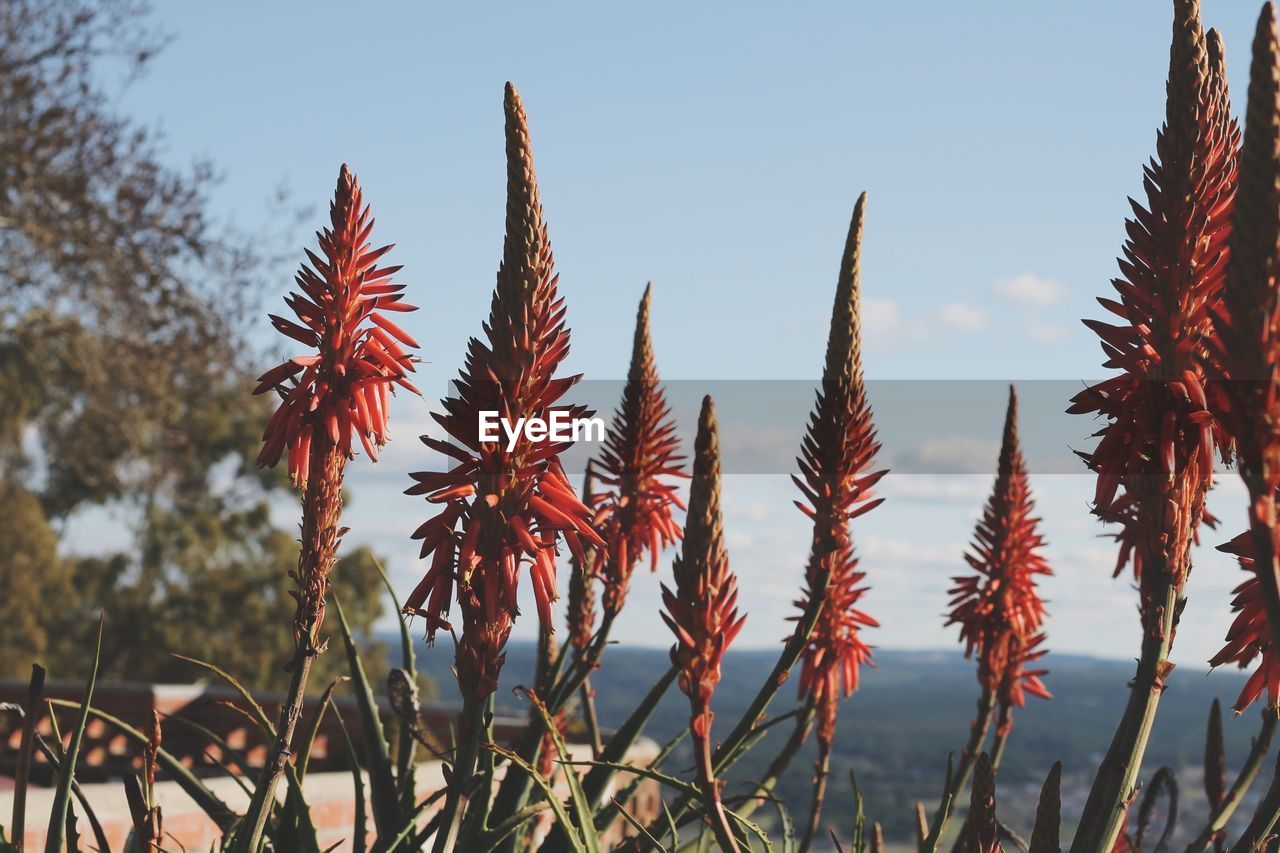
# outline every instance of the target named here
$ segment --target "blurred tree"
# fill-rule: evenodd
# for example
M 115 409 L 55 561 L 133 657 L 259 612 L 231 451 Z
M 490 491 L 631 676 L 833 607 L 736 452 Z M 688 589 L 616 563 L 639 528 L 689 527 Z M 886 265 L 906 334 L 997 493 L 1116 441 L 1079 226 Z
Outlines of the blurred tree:
M 29 672 L 30 661 L 43 658 L 49 648 L 50 632 L 40 618 L 43 601 L 65 601 L 69 596 L 68 570 L 59 560 L 56 550 L 56 536 L 49 526 L 35 495 L 13 482 L 0 481 L 0 541 L 9 545 L 0 561 L 0 588 L 5 592 L 0 598 L 0 675 L 19 676 Z
M 254 350 L 246 344 L 244 321 L 268 273 L 281 268 L 281 237 L 263 229 L 247 234 L 219 226 L 207 211 L 215 174 L 207 162 L 182 172 L 163 164 L 157 136 L 112 110 L 108 85 L 126 85 L 144 71 L 166 40 L 148 27 L 145 4 L 124 0 L 6 0 L 0 4 L 0 517 L 0 577 L 7 599 L 0 607 L 0 672 L 22 675 L 33 656 L 44 656 L 54 675 L 80 676 L 99 607 L 109 615 L 104 671 L 115 677 L 162 680 L 190 678 L 199 673 L 169 655 L 173 651 L 211 660 L 256 685 L 280 685 L 279 673 L 291 647 L 287 572 L 297 563 L 297 543 L 271 520 L 269 507 L 293 500 L 282 475 L 253 465 L 270 401 L 251 397 Z M 74 527 L 92 507 L 105 507 L 129 521 L 132 546 L 121 552 L 59 557 L 54 531 Z M 358 549 L 341 562 L 337 584 L 356 629 L 368 629 L 382 608 L 371 554 Z M 288 234 L 295 221 L 278 217 Z

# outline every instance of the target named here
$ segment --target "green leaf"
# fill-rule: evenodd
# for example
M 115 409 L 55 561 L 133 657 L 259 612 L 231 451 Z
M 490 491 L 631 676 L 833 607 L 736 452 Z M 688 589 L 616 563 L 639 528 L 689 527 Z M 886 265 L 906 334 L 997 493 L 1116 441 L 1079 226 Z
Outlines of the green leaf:
M 403 731 L 403 723 L 397 737 L 395 768 L 395 776 L 400 792 L 402 810 L 410 810 L 416 793 L 414 758 L 416 745 L 411 733 Z M 406 616 L 401 609 L 401 605 L 387 574 L 380 560 L 371 556 L 372 561 L 393 604 L 393 610 L 397 615 L 401 648 L 401 667 L 408 675 L 411 680 L 416 676 L 416 663 L 413 643 Z
M 558 796 L 549 783 L 526 761 L 514 751 L 490 743 L 482 745 L 484 748 L 506 758 L 514 768 L 518 768 L 528 775 L 533 784 L 540 788 L 548 804 L 562 825 L 574 830 L 566 833 L 570 844 L 575 853 L 588 853 L 582 838 L 577 831 L 578 827 L 573 824 Z
M 613 802 L 607 805 L 596 814 L 595 823 L 597 832 L 605 832 L 617 817 L 620 808 L 624 808 L 639 789 L 644 776 L 636 776 L 635 780 L 625 787 L 613 798 Z M 655 758 L 649 765 L 650 769 L 657 770 L 664 764 L 666 760 L 690 732 L 687 727 L 675 735 L 664 745 Z
M 570 791 L 570 800 L 574 807 L 576 822 L 588 853 L 597 853 L 600 848 L 600 841 L 593 822 L 593 810 L 582 786 L 582 780 L 571 768 L 572 758 L 558 727 L 546 707 L 535 693 L 529 692 L 528 695 L 533 709 L 541 719 L 544 727 L 550 738 L 560 763 L 565 767 L 564 775 Z
M 291 843 L 282 843 L 283 839 L 277 838 L 276 842 L 278 847 L 283 849 L 300 850 L 304 853 L 319 853 L 317 834 L 311 818 L 310 809 L 304 798 L 301 781 L 298 775 L 296 766 L 291 762 L 286 762 L 284 769 L 288 783 L 286 795 L 286 804 L 283 820 L 288 821 L 289 829 L 293 839 Z
M 371 791 L 371 802 L 378 837 L 391 836 L 400 823 L 400 806 L 388 746 L 372 689 L 365 673 L 361 659 L 339 600 L 335 593 L 333 598 L 342 638 L 346 652 L 354 694 L 361 719 L 361 732 Z
M 175 715 L 167 715 L 165 719 L 188 727 L 195 731 L 219 749 L 225 756 L 229 756 L 234 764 L 239 767 L 242 772 L 248 769 L 249 765 L 243 754 L 229 745 L 226 740 L 211 730 L 187 718 Z M 238 784 L 241 789 L 251 796 L 253 791 L 241 775 L 233 770 L 231 763 L 220 758 L 214 761 L 232 779 Z
M 941 839 L 941 834 L 947 820 L 953 797 L 951 792 L 954 775 L 954 755 L 949 753 L 944 786 L 944 792 L 938 809 L 935 813 L 930 829 L 930 833 L 921 846 L 921 853 L 934 853 L 937 849 Z
M 64 833 L 71 819 L 70 808 L 71 790 L 74 779 L 75 767 L 83 740 L 94 690 L 99 669 L 104 625 L 104 617 L 100 615 L 99 625 L 92 664 L 85 690 L 84 701 L 80 709 L 72 736 L 59 772 L 57 785 L 49 822 L 49 830 L 46 842 L 46 853 L 61 853 L 64 840 Z
M 416 663 L 413 642 L 409 630 L 408 624 L 388 575 L 381 563 L 376 557 L 371 557 L 373 564 L 377 570 L 393 604 L 394 611 L 398 617 L 402 659 L 401 668 L 411 673 L 416 673 Z
M 412 835 L 417 831 L 416 822 L 423 812 L 447 795 L 448 791 L 447 786 L 439 789 L 417 804 L 415 808 L 403 818 L 398 834 L 385 846 L 380 836 L 375 847 L 375 851 L 395 851 Z M 418 834 L 416 843 L 408 849 L 415 850 L 420 849 L 425 838 L 433 833 L 426 831 L 440 818 L 438 813 L 424 830 Z M 358 774 L 359 769 L 357 764 L 356 770 Z
M 544 800 L 528 805 L 485 832 L 480 838 L 482 849 L 491 850 L 532 818 L 549 809 L 550 805 L 547 801 Z
M 307 729 L 302 739 L 295 761 L 298 771 L 299 781 L 305 781 L 311 752 L 327 709 L 330 705 L 332 696 L 338 686 L 343 682 L 349 680 L 346 676 L 338 676 L 331 681 L 322 694 L 316 705 L 315 711 L 309 722 Z
M 157 753 L 158 762 L 175 781 L 224 833 L 229 832 L 236 824 L 239 816 L 174 756 L 162 748 Z M 89 715 L 111 725 L 140 747 L 147 744 L 149 739 L 144 733 L 112 715 L 90 707 L 88 711 Z M 75 702 L 53 699 L 49 703 L 62 707 L 77 708 L 88 707 Z
M 592 760 L 584 760 L 582 761 L 569 761 L 564 763 L 577 766 L 606 766 L 618 772 L 630 773 L 652 779 L 667 785 L 680 792 L 692 796 L 700 795 L 699 789 L 694 785 L 676 777 L 656 771 L 650 767 L 643 767 Z
M 661 841 L 653 836 L 648 830 L 627 811 L 623 808 L 619 808 L 619 812 L 626 822 L 628 823 L 650 842 L 654 847 L 660 851 L 667 850 L 662 845 Z M 672 850 L 677 849 L 674 845 Z M 678 847 L 678 837 L 676 844 Z
M 244 700 L 249 708 L 251 718 L 262 730 L 268 741 L 274 740 L 276 736 L 275 728 L 262 707 L 258 703 L 249 690 L 239 681 L 227 672 L 216 665 L 177 653 L 171 653 L 173 657 L 208 670 L 226 681 Z
M 365 804 L 365 796 L 363 776 L 355 747 L 340 713 L 335 712 L 335 716 L 339 725 L 347 752 L 353 777 L 354 790 L 355 820 L 352 839 L 353 853 L 365 853 L 367 838 L 367 820 Z
M 622 762 L 638 738 L 660 702 L 678 675 L 678 669 L 673 666 L 656 682 L 636 708 L 608 740 L 600 754 L 600 761 Z M 583 788 L 593 809 L 598 808 L 603 804 L 604 796 L 616 772 L 606 767 L 598 767 L 588 772 L 583 782 Z

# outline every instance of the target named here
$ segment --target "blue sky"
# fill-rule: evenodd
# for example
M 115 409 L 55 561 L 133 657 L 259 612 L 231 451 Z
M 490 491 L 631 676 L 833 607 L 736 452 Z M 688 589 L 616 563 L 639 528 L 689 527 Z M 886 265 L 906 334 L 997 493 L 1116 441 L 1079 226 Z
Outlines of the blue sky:
M 485 315 L 500 251 L 503 208 L 502 84 L 512 79 L 525 95 L 549 227 L 574 336 L 568 368 L 599 380 L 624 376 L 635 304 L 647 279 L 654 282 L 653 336 L 663 376 L 681 380 L 814 379 L 819 371 L 839 255 L 854 198 L 869 191 L 863 273 L 867 374 L 873 379 L 1077 380 L 1099 375 L 1100 350 L 1077 318 L 1101 314 L 1092 298 L 1108 292 L 1127 210 L 1162 117 L 1171 3 L 1070 3 L 896 3 L 506 4 L 164 3 L 155 17 L 175 40 L 120 106 L 162 129 L 174 164 L 210 156 L 226 174 L 215 198 L 216 213 L 247 227 L 262 221 L 265 199 L 282 182 L 320 213 L 343 161 L 358 173 L 415 302 L 425 307 L 405 324 L 423 345 L 425 401 L 401 398 L 393 414 L 394 444 L 375 470 L 362 460 L 353 471 L 349 542 L 369 542 L 389 557 L 398 584 L 407 589 L 420 573 L 408 535 L 423 517 L 425 505 L 400 495 L 408 471 L 438 465 L 414 439 Z M 994 470 L 1003 401 L 997 389 L 953 435 L 945 411 L 917 454 L 972 473 L 898 475 L 885 482 L 886 504 L 854 527 L 873 592 L 864 601 L 883 625 L 872 641 L 887 647 L 940 647 L 955 641 L 941 625 L 949 576 L 963 570 L 962 553 Z M 1138 635 L 1132 588 L 1109 577 L 1115 551 L 1087 512 L 1091 478 L 1045 470 L 1034 475 L 1057 576 L 1047 582 L 1052 649 L 1133 658 Z M 770 645 L 782 636 L 806 555 L 806 531 L 785 475 L 730 476 L 725 499 L 731 554 L 751 613 L 742 645 Z M 1227 627 L 1229 591 L 1240 573 L 1218 554 L 1202 553 L 1174 658 L 1200 668 Z M 1237 106 L 1243 98 L 1255 4 L 1205 0 L 1206 19 L 1224 32 Z M 617 635 L 628 643 L 665 644 L 653 579 L 642 578 Z M 1228 473 L 1213 503 L 1232 532 L 1244 522 L 1241 491 Z M 778 439 L 793 453 L 807 413 L 798 408 Z M 1065 422 L 1083 447 L 1093 424 Z M 289 287 L 291 269 L 283 268 L 279 296 Z M 532 612 L 517 629 L 531 636 Z

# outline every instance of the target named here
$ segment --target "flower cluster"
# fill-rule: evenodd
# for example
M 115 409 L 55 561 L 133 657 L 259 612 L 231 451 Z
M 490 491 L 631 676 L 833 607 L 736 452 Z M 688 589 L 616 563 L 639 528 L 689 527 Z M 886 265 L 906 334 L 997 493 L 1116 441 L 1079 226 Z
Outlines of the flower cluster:
M 804 650 L 798 688 L 819 711 L 818 739 L 828 746 L 833 736 L 838 700 L 857 689 L 859 666 L 871 661 L 871 648 L 858 636 L 861 629 L 879 624 L 856 606 L 866 590 L 848 531 L 849 521 L 878 506 L 883 499 L 874 499 L 870 489 L 888 472 L 871 470 L 879 446 L 865 389 L 860 351 L 860 255 L 866 197 L 863 193 L 856 202 L 841 263 L 831 321 L 823 375 L 798 462 L 803 478 L 792 477 L 806 500 L 796 505 L 812 519 L 813 529 L 804 596 L 797 604 L 803 614 L 816 596 L 824 601 L 814 630 Z
M 1037 576 L 1052 574 L 1040 550 L 1043 546 L 1018 436 L 1016 391 L 1011 387 L 995 484 L 976 529 L 971 550 L 964 556 L 975 574 L 954 577 L 951 594 L 949 624 L 958 624 L 967 657 L 978 654 L 978 678 L 985 692 L 995 697 L 1003 709 L 1024 704 L 1024 691 L 1049 698 L 1039 676 L 1045 672 L 1025 667 L 1044 655 L 1042 627 L 1046 611 L 1037 587 Z
M 1218 419 L 1224 407 L 1206 378 L 1203 366 L 1212 333 L 1211 313 L 1220 300 L 1227 264 L 1239 132 L 1231 118 L 1220 41 L 1202 31 L 1196 2 L 1177 3 L 1169 76 L 1166 121 L 1157 136 L 1157 157 L 1145 168 L 1146 207 L 1131 201 L 1134 216 L 1126 224 L 1128 238 L 1119 261 L 1121 276 L 1112 282 L 1120 299 L 1100 298 L 1098 302 L 1121 322 L 1083 321 L 1098 334 L 1107 360 L 1103 366 L 1121 371 L 1075 396 L 1070 412 L 1100 415 L 1107 421 L 1092 452 L 1080 454 L 1098 476 L 1093 510 L 1102 520 L 1120 524 L 1117 575 L 1128 561 L 1140 583 L 1143 611 L 1147 612 L 1155 583 L 1167 583 L 1180 592 L 1190 569 L 1190 548 L 1204 515 L 1204 499 L 1211 482 L 1215 451 L 1227 454 L 1231 440 Z
M 1274 707 L 1280 699 L 1280 663 L 1274 651 L 1268 624 L 1262 585 L 1256 574 L 1257 563 L 1254 538 L 1251 531 L 1245 531 L 1217 549 L 1236 556 L 1240 566 L 1251 575 L 1233 591 L 1232 607 L 1236 614 L 1227 634 L 1225 646 L 1209 661 L 1211 666 L 1234 664 L 1245 670 L 1257 659 L 1257 667 L 1245 683 L 1234 705 L 1234 710 L 1240 714 L 1266 690 L 1268 705 Z
M 1249 493 L 1250 531 L 1223 547 L 1254 575 L 1236 589 L 1233 606 L 1238 612 L 1223 647 L 1211 663 L 1236 663 L 1245 668 L 1258 654 L 1262 661 L 1235 704 L 1239 711 L 1266 689 L 1272 703 L 1276 702 L 1280 676 L 1274 652 L 1275 639 L 1280 636 L 1280 593 L 1276 589 L 1275 568 L 1279 559 L 1277 492 L 1280 486 L 1280 288 L 1280 163 L 1276 156 L 1276 140 L 1280 135 L 1280 49 L 1274 7 L 1268 2 L 1260 16 L 1255 34 L 1244 139 L 1240 157 L 1240 177 L 1232 227 L 1229 264 L 1222 303 L 1214 315 L 1216 337 L 1211 364 L 1220 371 L 1230 404 L 1227 419 L 1236 442 L 1239 471 Z
M 716 419 L 712 399 L 706 396 L 703 401 L 695 444 L 691 489 L 682 548 L 673 565 L 673 587 L 662 584 L 663 619 L 677 638 L 669 656 L 679 672 L 678 683 L 691 705 L 691 729 L 700 786 L 722 847 L 727 850 L 737 850 L 719 801 L 719 783 L 715 780 L 710 745 L 712 719 L 711 700 L 720 679 L 723 656 L 742 628 L 746 617 L 737 610 L 738 580 L 730 568 L 725 546 L 720 501 L 721 472 Z
M 661 387 L 652 348 L 649 321 L 652 286 L 647 286 L 638 310 L 631 363 L 622 400 L 608 429 L 596 476 L 607 489 L 595 497 L 596 525 L 608 548 L 599 566 L 605 583 L 602 600 L 605 615 L 613 617 L 622 609 L 636 564 L 647 549 L 654 572 L 662 549 L 680 539 L 680 530 L 673 518 L 673 507 L 683 506 L 669 478 L 687 476 L 682 469 L 674 419 Z
M 591 526 L 592 514 L 576 495 L 558 459 L 569 443 L 518 436 L 512 445 L 481 441 L 481 412 L 496 412 L 510 423 L 526 417 L 550 420 L 553 411 L 583 418 L 585 409 L 556 404 L 579 377 L 555 377 L 556 370 L 569 351 L 569 338 L 534 171 L 526 115 L 518 92 L 508 83 L 505 100 L 508 183 L 504 252 L 483 338 L 472 338 L 453 396 L 442 401 L 443 413 L 434 416 L 449 438 L 422 437 L 425 444 L 457 462 L 450 471 L 414 473 L 415 485 L 406 491 L 444 507 L 413 534 L 422 541 L 421 556 L 433 558 L 426 575 L 406 601 L 405 611 L 425 617 L 429 639 L 441 628 L 451 627 L 446 619 L 455 587 L 463 623 L 456 653 L 457 674 L 464 695 L 477 700 L 490 694 L 495 688 L 513 622 L 518 614 L 517 595 L 520 573 L 527 563 L 542 630 L 553 631 L 550 604 L 557 596 L 555 563 L 560 538 L 581 561 L 585 547 L 604 545 Z
M 287 450 L 289 473 L 300 486 L 306 485 L 311 470 L 312 446 L 329 444 L 350 457 L 353 433 L 373 460 L 387 439 L 389 395 L 395 384 L 417 393 L 405 376 L 415 369 L 407 348 L 417 348 L 417 342 L 384 314 L 417 310 L 402 300 L 403 285 L 391 281 L 401 266 L 376 266 L 391 247 L 371 248 L 368 241 L 374 224 L 355 176 L 344 165 L 340 172 L 335 197 L 330 207 L 330 226 L 317 235 L 321 255 L 307 251 L 309 264 L 303 264 L 295 278 L 299 291 L 285 300 L 300 322 L 270 314 L 274 327 L 285 335 L 318 351 L 313 355 L 293 357 L 262 375 L 254 394 L 275 390 L 282 400 L 266 427 L 258 464 L 272 467 Z

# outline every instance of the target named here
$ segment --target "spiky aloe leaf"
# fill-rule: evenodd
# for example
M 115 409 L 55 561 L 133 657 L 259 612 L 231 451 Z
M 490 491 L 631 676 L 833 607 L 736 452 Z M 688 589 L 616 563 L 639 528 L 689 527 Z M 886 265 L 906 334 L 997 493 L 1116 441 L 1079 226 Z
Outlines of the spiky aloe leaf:
M 864 837 L 865 819 L 863 795 L 857 783 L 855 772 L 851 766 L 850 771 L 850 784 L 854 794 L 855 802 L 854 830 L 851 845 L 852 853 L 862 853 L 864 846 Z
M 280 823 L 277 827 L 274 840 L 279 849 L 299 850 L 303 853 L 320 853 L 318 845 L 316 830 L 312 821 L 310 807 L 306 802 L 296 765 L 292 762 L 288 762 L 285 767 L 285 773 L 288 784 L 286 795 L 286 806 Z
M 574 809 L 575 822 L 586 850 L 590 853 L 597 853 L 600 849 L 600 840 L 595 830 L 593 819 L 593 810 L 577 773 L 568 766 L 572 761 L 565 742 L 549 711 L 536 694 L 529 692 L 530 706 L 540 719 L 545 730 L 548 734 L 559 761 L 565 768 L 564 776 L 570 790 L 570 802 Z
M 599 756 L 600 760 L 610 762 L 621 762 L 632 747 L 678 674 L 678 670 L 673 666 L 657 681 L 632 713 L 607 741 Z M 601 807 L 604 795 L 614 775 L 614 771 L 604 766 L 590 770 L 582 783 L 589 803 L 595 808 Z
M 361 731 L 370 787 L 372 809 L 378 836 L 383 837 L 394 834 L 399 823 L 400 807 L 388 746 L 372 689 L 366 675 L 360 655 L 339 600 L 335 593 L 333 600 L 348 663 L 353 692 L 361 720 Z
M 25 808 L 36 723 L 36 709 L 42 699 L 47 672 L 40 664 L 33 664 L 28 690 L 27 703 L 23 710 L 23 726 L 15 773 L 15 782 L 13 808 L 13 816 L 11 826 L 16 845 L 21 844 L 25 830 Z
M 98 850 L 110 853 L 110 846 L 106 838 L 105 832 L 91 805 L 78 782 L 72 781 L 72 792 L 84 813 L 94 835 Z M 44 756 L 50 767 L 54 772 L 58 772 L 61 766 L 59 757 L 37 732 L 34 737 L 35 746 Z
M 216 764 L 248 794 L 252 795 L 252 789 L 245 781 L 241 774 L 249 767 L 248 761 L 241 751 L 235 749 L 221 736 L 204 726 L 189 719 L 180 716 L 170 715 L 165 718 L 169 721 L 187 727 L 218 748 L 222 755 L 230 759 L 218 758 Z M 232 767 L 232 763 L 240 769 L 239 773 Z M 206 753 L 206 758 L 213 757 Z
M 988 754 L 984 751 L 978 755 L 974 771 L 968 820 L 968 830 L 969 850 L 975 853 L 995 853 L 999 848 L 999 827 L 996 814 L 995 785 L 994 771 Z
M 624 809 L 620 809 L 620 813 L 624 820 L 652 845 L 657 849 L 661 851 L 667 849 L 662 846 L 661 841 L 653 835 L 634 817 Z M 673 845 L 672 850 L 678 849 Z
M 943 794 L 937 810 L 930 825 L 928 833 L 920 846 L 921 853 L 934 853 L 937 849 L 940 842 L 942 831 L 949 815 L 953 798 L 953 781 L 955 773 L 954 762 L 954 753 L 948 755 L 948 759 L 944 783 Z
M 1216 697 L 1212 703 L 1207 723 L 1204 759 L 1204 786 L 1207 800 L 1212 810 L 1217 810 L 1221 805 L 1225 792 L 1225 749 L 1223 739 L 1222 716 L 1220 701 Z
M 355 814 L 352 843 L 354 853 L 364 853 L 366 848 L 367 822 L 365 803 L 365 790 L 363 777 L 356 750 L 340 713 L 335 714 L 342 735 L 353 777 Z M 410 820 L 408 828 L 413 829 L 413 824 Z
M 401 731 L 397 737 L 395 769 L 395 775 L 401 794 L 402 808 L 411 808 L 415 791 L 414 754 L 416 750 L 416 742 L 409 732 Z M 373 563 L 393 604 L 393 612 L 397 614 L 401 652 L 401 669 L 412 679 L 417 672 L 413 642 L 408 625 L 408 617 L 402 611 L 400 602 L 385 570 L 380 561 L 374 558 Z
M 187 662 L 202 668 L 216 675 L 228 683 L 241 697 L 245 702 L 248 708 L 250 717 L 259 727 L 269 740 L 275 737 L 275 729 L 265 711 L 253 696 L 246 686 L 228 672 L 211 663 L 176 653 L 171 653 L 174 658 Z
M 574 831 L 567 833 L 572 850 L 576 853 L 588 853 L 583 838 L 577 830 L 580 829 L 573 822 L 550 783 L 539 774 L 536 769 L 515 752 L 491 743 L 483 744 L 483 748 L 507 759 L 511 764 L 508 773 L 517 768 L 527 774 L 532 783 L 541 790 L 549 806 L 563 826 L 574 827 Z
M 301 744 L 295 759 L 299 780 L 304 782 L 308 768 L 310 756 L 321 725 L 325 715 L 331 704 L 332 696 L 339 685 L 350 679 L 345 676 L 339 676 L 334 678 L 326 688 L 316 704 L 316 708 L 302 739 Z
M 76 764 L 83 739 L 99 668 L 104 624 L 104 617 L 100 615 L 99 623 L 91 669 L 86 685 L 84 700 L 79 712 L 69 745 L 65 753 L 58 775 L 58 780 L 50 816 L 48 835 L 46 841 L 46 853 L 61 853 L 70 810 L 71 789 L 73 784 Z
M 1033 832 L 1029 845 L 1029 853 L 1060 853 L 1060 844 L 1061 799 L 1060 793 L 1062 762 L 1055 762 L 1048 775 L 1040 793 Z
M 597 813 L 595 819 L 596 832 L 605 832 L 617 817 L 620 809 L 625 807 L 639 789 L 644 777 L 638 775 L 634 780 L 613 797 L 611 802 Z M 650 769 L 657 770 L 662 766 L 676 748 L 688 734 L 689 729 L 685 728 L 672 737 L 660 750 L 657 756 L 648 765 Z M 668 814 L 668 819 L 675 820 L 672 816 Z
M 202 783 L 184 764 L 171 753 L 161 748 L 157 752 L 157 761 L 182 789 L 223 832 L 228 832 L 235 826 L 238 816 L 220 797 Z M 98 709 L 89 707 L 88 715 L 100 720 L 116 729 L 128 739 L 140 747 L 145 746 L 149 740 L 147 735 L 116 717 Z M 51 699 L 50 704 L 58 706 L 78 709 L 88 707 L 72 701 Z
M 1176 825 L 1178 813 L 1178 801 L 1179 789 L 1175 773 L 1170 767 L 1161 767 L 1153 775 L 1144 792 L 1137 816 L 1137 828 L 1135 838 L 1135 848 L 1140 850 L 1147 831 L 1155 814 L 1155 810 L 1159 800 L 1163 795 L 1167 802 L 1165 823 L 1159 840 L 1156 846 L 1157 850 L 1164 849 Z

